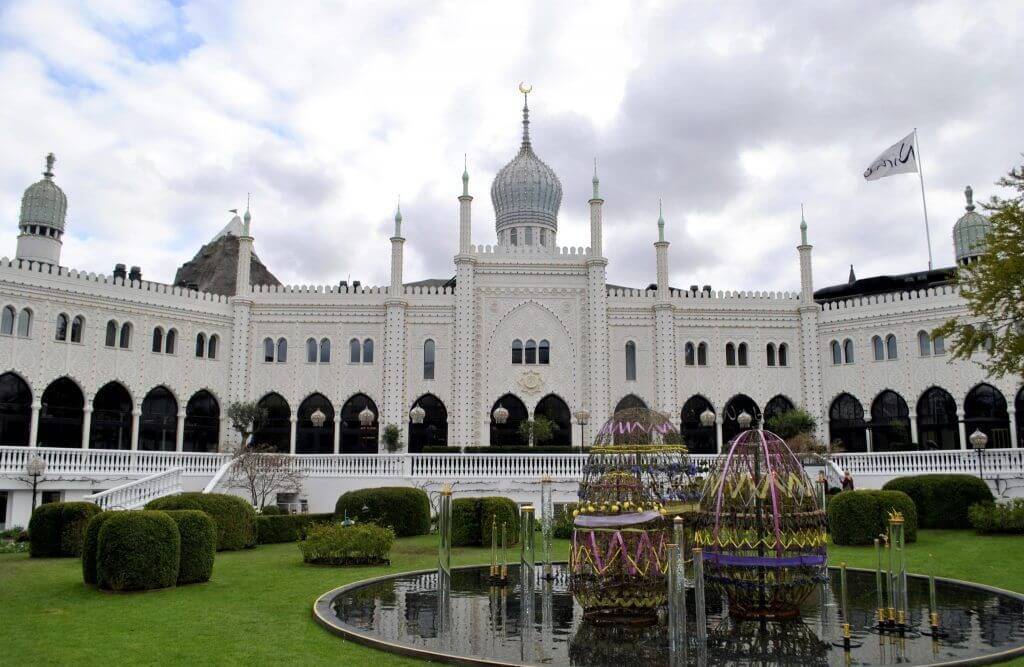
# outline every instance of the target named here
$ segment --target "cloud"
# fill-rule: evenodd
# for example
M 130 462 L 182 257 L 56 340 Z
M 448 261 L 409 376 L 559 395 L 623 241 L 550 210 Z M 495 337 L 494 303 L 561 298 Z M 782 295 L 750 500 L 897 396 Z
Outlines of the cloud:
M 673 285 L 710 284 L 723 289 L 794 289 L 799 285 L 796 252 L 800 203 L 806 204 L 818 286 L 844 281 L 851 262 L 860 276 L 922 269 L 927 261 L 919 187 L 912 174 L 866 184 L 859 174 L 873 156 L 915 127 L 919 128 L 936 265 L 952 264 L 951 225 L 962 212 L 962 188 L 970 182 L 982 199 L 995 192 L 991 183 L 1020 160 L 1024 133 L 1018 120 L 1024 72 L 1013 66 L 1024 29 L 1024 9 L 1012 2 L 965 2 L 750 5 L 638 3 L 618 6 L 583 3 L 456 3 L 414 6 L 396 2 L 334 6 L 232 3 L 127 3 L 106 0 L 81 4 L 11 2 L 0 11 L 0 123 L 11 130 L 0 137 L 0 211 L 6 211 L 11 233 L 0 238 L 0 254 L 13 255 L 20 193 L 37 178 L 47 151 L 58 153 L 57 180 L 70 199 L 63 263 L 86 270 L 107 271 L 117 262 L 142 265 L 147 277 L 167 281 L 253 192 L 256 247 L 267 266 L 286 283 L 335 283 L 350 276 L 371 284 L 386 284 L 394 203 L 402 196 L 407 281 L 453 275 L 463 154 L 468 154 L 474 205 L 474 243 L 494 243 L 490 180 L 517 150 L 521 99 L 514 87 L 522 79 L 533 82 L 531 126 L 536 151 L 560 176 L 564 189 L 558 243 L 589 245 L 588 201 L 593 157 L 597 156 L 605 205 L 605 245 L 611 282 L 640 286 L 653 282 L 658 199 L 664 201 Z

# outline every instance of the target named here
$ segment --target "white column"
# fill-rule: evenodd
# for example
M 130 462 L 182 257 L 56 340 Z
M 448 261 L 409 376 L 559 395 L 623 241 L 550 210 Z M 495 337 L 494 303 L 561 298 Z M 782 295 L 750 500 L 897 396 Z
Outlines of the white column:
M 41 405 L 38 401 L 34 401 L 31 406 L 31 415 L 29 441 L 29 446 L 33 448 L 37 447 L 38 441 L 39 413 L 40 415 Z
M 460 205 L 460 233 L 459 252 L 463 254 L 470 252 L 471 242 L 471 203 L 473 198 L 468 193 L 468 176 L 464 176 L 464 188 L 463 195 L 458 198 Z
M 334 454 L 340 454 L 340 435 L 341 423 L 340 408 L 336 407 L 334 417 L 333 419 L 334 423 L 333 448 Z
M 220 418 L 219 423 L 217 446 L 217 452 L 225 451 L 230 448 L 224 446 L 228 444 L 226 441 L 231 431 L 230 425 L 228 417 L 225 415 Z
M 969 444 L 967 440 L 966 425 L 964 421 L 965 413 L 962 409 L 958 409 L 957 412 L 959 436 L 960 440 L 960 449 L 965 450 L 969 449 Z
M 141 411 L 137 406 L 132 413 L 131 451 L 138 451 L 139 439 L 139 427 Z
M 183 449 L 184 432 L 186 412 L 184 411 L 179 411 L 177 417 L 175 451 L 182 453 Z
M 873 435 L 871 427 L 871 417 L 866 415 L 864 419 L 865 423 L 866 451 L 869 453 L 873 452 Z
M 290 441 L 289 450 L 290 454 L 296 454 L 297 432 L 297 415 L 293 412 L 290 417 Z
M 1015 407 L 1008 407 L 1009 422 L 1010 440 L 1012 448 L 1018 448 L 1020 445 L 1018 441 L 1018 435 L 1016 421 Z
M 716 451 L 720 454 L 723 450 L 723 429 L 722 431 L 723 419 L 721 414 L 717 414 L 715 422 L 716 434 Z
M 912 443 L 920 444 L 918 441 L 918 428 L 916 411 L 910 409 L 909 413 L 909 417 L 911 428 L 911 439 Z
M 82 428 L 81 449 L 88 449 L 90 441 L 91 417 L 93 411 L 92 402 L 93 399 L 90 397 L 86 399 L 83 409 L 83 421 Z

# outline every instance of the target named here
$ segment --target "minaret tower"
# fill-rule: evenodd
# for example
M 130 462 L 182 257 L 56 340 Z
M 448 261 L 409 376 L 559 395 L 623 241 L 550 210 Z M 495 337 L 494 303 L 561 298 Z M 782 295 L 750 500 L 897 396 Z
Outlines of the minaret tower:
M 46 169 L 43 173 L 44 178 L 30 186 L 23 194 L 19 219 L 19 234 L 17 243 L 16 258 L 20 259 L 59 265 L 64 231 L 67 206 L 66 196 L 53 180 L 53 169 L 56 159 L 53 153 L 46 155 Z
M 472 243 L 471 226 L 471 205 L 473 198 L 469 195 L 468 186 L 469 182 L 468 165 L 464 159 L 464 171 L 462 177 L 463 188 L 462 193 L 458 198 L 459 204 L 459 223 L 460 227 L 459 244 L 459 254 L 470 252 Z
M 654 305 L 655 321 L 655 332 L 654 349 L 657 409 L 676 418 L 678 413 L 677 406 L 676 354 L 674 308 L 670 300 L 670 293 L 668 273 L 668 251 L 669 245 L 664 236 L 665 224 L 661 204 L 659 200 L 658 241 L 654 244 L 656 251 L 657 283 L 657 299 Z
M 383 374 L 383 403 L 380 421 L 382 426 L 394 424 L 403 432 L 403 442 L 408 443 L 408 411 L 410 406 L 406 405 L 407 366 L 406 339 L 407 302 L 404 295 L 403 278 L 403 249 L 405 240 L 402 234 L 402 216 L 399 202 L 394 218 L 394 234 L 391 239 L 392 248 L 391 261 L 391 283 L 385 303 L 386 309 L 384 337 Z
M 821 370 L 817 326 L 821 307 L 814 301 L 811 254 L 812 248 L 808 241 L 808 229 L 801 204 L 801 243 L 797 248 L 800 260 L 801 294 L 798 308 L 800 340 L 801 403 L 803 408 L 816 418 L 818 425 L 817 435 L 822 440 L 825 436 L 823 426 L 826 422 L 823 405 Z
M 603 200 L 600 195 L 596 158 L 592 182 L 592 196 L 589 201 L 590 213 L 591 249 L 586 261 L 587 273 L 587 337 L 589 352 L 587 360 L 587 404 L 585 408 L 589 413 L 588 426 L 584 427 L 583 442 L 593 442 L 593 434 L 610 417 L 611 407 L 609 370 L 608 305 L 606 275 L 607 259 L 603 258 L 602 243 Z
M 241 234 L 238 240 L 235 293 L 231 298 L 233 321 L 230 355 L 229 393 L 231 402 L 244 402 L 249 400 L 253 351 L 251 324 L 251 314 L 253 303 L 250 283 L 253 246 L 253 238 L 251 234 L 251 222 L 250 203 L 247 199 L 246 209 L 242 219 Z M 222 423 L 221 438 L 228 436 L 226 425 Z

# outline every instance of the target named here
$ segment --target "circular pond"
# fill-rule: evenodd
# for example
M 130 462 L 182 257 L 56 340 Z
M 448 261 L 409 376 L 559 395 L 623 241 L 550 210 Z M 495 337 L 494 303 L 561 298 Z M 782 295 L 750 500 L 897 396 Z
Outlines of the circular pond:
M 910 576 L 908 587 L 911 631 L 903 637 L 880 635 L 868 629 L 875 617 L 874 572 L 848 571 L 850 621 L 853 628 L 853 646 L 848 657 L 837 643 L 842 638 L 838 597 L 839 571 L 831 570 L 831 586 L 818 588 L 801 609 L 801 619 L 782 622 L 737 621 L 729 616 L 723 600 L 708 590 L 708 642 L 703 651 L 696 645 L 692 591 L 687 592 L 690 645 L 685 654 L 671 654 L 664 622 L 641 627 L 596 625 L 586 621 L 568 589 L 568 576 L 564 566 L 555 566 L 554 581 L 536 580 L 531 594 L 525 596 L 515 567 L 511 568 L 510 584 L 503 588 L 489 585 L 487 566 L 452 569 L 450 587 L 440 586 L 436 570 L 407 573 L 351 584 L 325 593 L 314 604 L 314 615 L 320 624 L 345 638 L 388 651 L 456 664 L 614 666 L 619 667 L 679 664 L 710 665 L 821 665 L 966 664 L 999 661 L 1024 652 L 1024 597 L 1007 591 L 951 580 L 937 580 L 937 594 L 943 637 L 937 640 L 920 632 L 928 630 L 928 580 Z

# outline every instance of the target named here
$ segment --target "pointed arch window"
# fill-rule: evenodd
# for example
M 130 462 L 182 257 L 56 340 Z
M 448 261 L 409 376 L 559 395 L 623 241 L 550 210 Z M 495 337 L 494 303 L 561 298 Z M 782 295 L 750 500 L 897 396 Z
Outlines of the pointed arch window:
M 55 339 L 58 341 L 67 341 L 69 324 L 69 320 L 67 315 L 63 313 L 58 315 L 56 322 L 56 328 Z
M 163 349 L 163 330 L 159 327 L 155 327 L 153 331 L 152 340 L 152 352 L 157 353 L 161 353 Z
M 886 338 L 886 351 L 887 359 L 894 360 L 898 358 L 897 340 L 894 334 L 889 334 Z
M 940 335 L 938 335 L 933 338 L 933 347 L 934 355 L 940 355 L 945 354 L 944 337 Z
M 851 339 L 845 339 L 843 343 L 844 363 L 850 364 L 854 363 L 855 359 L 854 354 L 854 347 Z
M 736 366 L 736 351 L 735 346 L 732 342 L 726 344 L 726 366 Z
M 172 328 L 167 331 L 165 341 L 165 352 L 168 354 L 175 354 L 177 333 L 176 329 Z
M 279 363 L 287 363 L 287 340 L 283 337 L 278 339 L 277 344 L 277 356 L 276 361 Z
M 198 358 L 203 358 L 206 352 L 206 339 L 204 333 L 199 333 L 196 338 L 195 351 L 195 356 Z
M 707 343 L 702 342 L 697 345 L 697 362 L 699 366 L 706 366 L 708 362 L 707 361 Z
M 84 329 L 84 317 L 80 315 L 73 317 L 71 328 L 70 340 L 74 343 L 81 343 Z M 19 326 L 20 328 L 20 321 Z
M 548 340 L 544 339 L 538 343 L 538 364 L 547 365 L 550 363 L 550 344 Z
M 931 352 L 931 340 L 927 333 L 923 329 L 917 333 L 919 348 L 919 352 L 921 356 L 930 356 Z
M 319 344 L 320 357 L 319 359 L 320 363 L 330 363 L 331 359 L 331 343 L 329 338 L 322 338 Z
M 363 341 L 362 350 L 363 364 L 369 364 L 374 362 L 374 341 L 368 338 Z
M 832 361 L 833 365 L 840 365 L 842 362 L 842 356 L 841 347 L 838 341 L 834 340 L 830 342 Z
M 876 334 L 872 339 L 873 356 L 875 361 L 880 361 L 884 360 L 884 346 L 882 338 Z
M 316 363 L 318 358 L 318 346 L 316 340 L 310 336 L 306 342 L 307 363 Z
M 274 341 L 269 337 L 264 339 L 263 343 L 264 353 L 264 362 L 273 362 L 275 359 L 275 348 Z
M 208 351 L 207 358 L 215 360 L 217 357 L 219 340 L 219 336 L 215 334 L 210 336 L 208 344 Z
M 788 345 L 785 343 L 781 343 L 778 348 L 778 364 L 780 367 L 784 367 L 788 366 Z
M 350 363 L 360 363 L 361 359 L 361 345 L 359 340 L 355 338 L 352 338 L 349 343 L 350 349 Z
M 12 335 L 14 331 L 14 325 L 16 312 L 13 306 L 7 305 L 9 306 L 5 306 L 0 317 L 0 334 L 8 335 Z
M 740 343 L 738 347 L 738 365 L 744 367 L 748 365 L 748 347 L 746 343 Z
M 126 322 L 121 325 L 119 340 L 119 347 L 122 349 L 129 349 L 131 344 L 132 330 L 132 326 L 130 322 Z
M 627 341 L 625 345 L 625 369 L 626 381 L 635 381 L 637 376 L 637 372 L 636 368 L 637 364 L 636 359 L 636 344 L 632 341 Z
M 774 367 L 776 364 L 776 349 L 774 343 L 768 343 L 766 347 L 766 353 L 767 365 L 770 367 Z
M 17 326 L 18 331 L 17 335 L 20 337 L 29 337 L 31 331 L 32 311 L 27 308 L 21 310 L 19 316 Z
M 428 339 L 424 342 L 423 351 L 423 379 L 427 380 L 431 380 L 435 379 L 435 343 L 433 339 Z
M 684 347 L 684 362 L 686 366 L 695 366 L 695 348 L 692 342 L 687 342 Z
M 523 343 L 519 338 L 512 341 L 512 364 L 523 364 Z
M 525 344 L 525 364 L 536 364 L 536 342 L 532 339 L 528 339 Z
M 105 339 L 105 345 L 108 347 L 115 347 L 117 340 L 117 323 L 113 320 L 109 320 L 106 326 Z

